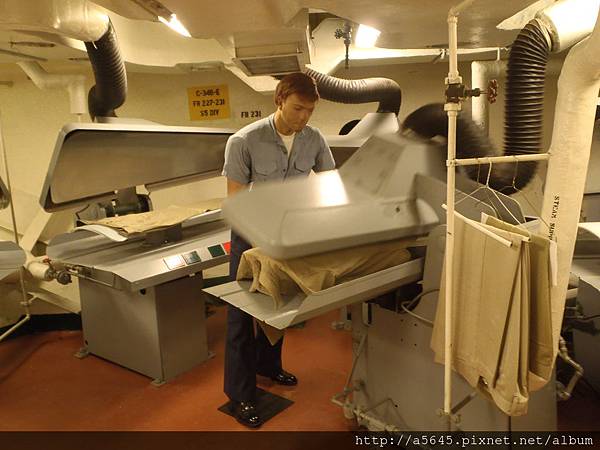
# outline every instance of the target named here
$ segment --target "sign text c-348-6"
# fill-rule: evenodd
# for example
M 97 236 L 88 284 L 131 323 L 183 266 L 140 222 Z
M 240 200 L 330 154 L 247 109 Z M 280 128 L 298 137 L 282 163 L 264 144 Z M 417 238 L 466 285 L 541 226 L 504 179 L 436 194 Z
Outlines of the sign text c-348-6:
M 212 85 L 208 86 L 188 87 L 188 98 L 189 104 L 190 120 L 211 120 L 226 119 L 230 117 L 230 111 L 228 85 Z

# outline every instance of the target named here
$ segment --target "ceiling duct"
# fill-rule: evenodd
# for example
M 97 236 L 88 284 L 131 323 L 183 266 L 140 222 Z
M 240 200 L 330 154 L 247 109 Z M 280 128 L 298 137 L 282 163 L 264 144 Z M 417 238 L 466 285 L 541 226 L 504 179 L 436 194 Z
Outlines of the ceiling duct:
M 239 32 L 233 34 L 234 56 L 232 60 L 247 76 L 282 75 L 302 71 L 306 64 L 310 64 L 310 50 L 311 46 L 309 37 L 308 16 L 307 11 L 302 11 L 289 23 L 285 29 L 263 29 L 260 33 L 252 32 Z
M 58 35 L 63 37 L 85 41 L 96 41 L 106 32 L 108 17 L 102 9 L 95 4 L 87 0 L 72 0 L 68 1 L 56 0 L 38 0 L 34 2 L 26 2 L 19 0 L 2 0 L 0 4 L 0 29 L 19 31 L 36 36 L 48 37 L 48 35 Z
M 310 62 L 308 54 L 302 50 L 298 43 L 280 44 L 268 46 L 254 47 L 246 47 L 236 48 L 236 56 L 233 61 L 247 76 L 267 75 L 281 75 L 301 71 L 304 66 Z

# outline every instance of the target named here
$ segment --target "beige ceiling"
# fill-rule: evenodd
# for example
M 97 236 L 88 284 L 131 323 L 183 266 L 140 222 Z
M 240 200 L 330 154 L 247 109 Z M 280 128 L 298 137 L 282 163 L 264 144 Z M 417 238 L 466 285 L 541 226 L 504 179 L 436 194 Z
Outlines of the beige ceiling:
M 343 20 L 370 25 L 382 31 L 377 46 L 390 49 L 428 49 L 447 46 L 447 11 L 459 1 L 434 0 L 160 0 L 165 7 L 174 12 L 191 33 L 194 39 L 183 38 L 158 22 L 155 16 L 138 4 L 152 0 L 93 0 L 95 4 L 108 10 L 118 35 L 121 50 L 131 70 L 186 71 L 225 66 L 256 90 L 267 91 L 272 88 L 272 77 L 246 77 L 233 65 L 234 47 L 283 43 L 290 40 L 289 36 L 301 36 L 309 21 L 309 14 L 326 13 L 341 18 L 338 23 L 342 26 Z M 81 41 L 66 42 L 59 36 L 32 34 L 0 26 L 0 62 L 4 79 L 13 73 L 20 74 L 14 62 L 26 60 L 40 60 L 47 70 L 59 69 L 64 72 L 89 71 L 89 64 Z M 459 48 L 474 48 L 504 47 L 513 41 L 517 32 L 496 29 L 498 24 L 528 6 L 552 2 L 552 0 L 476 0 L 459 17 Z M 332 31 L 324 33 L 317 27 L 313 32 L 312 46 L 319 49 L 320 60 L 313 54 L 311 63 L 316 70 L 335 68 L 344 52 L 343 41 L 334 39 Z M 356 65 L 380 64 L 381 60 L 356 58 Z M 428 60 L 436 58 L 437 53 L 424 51 L 421 56 Z M 413 62 L 417 56 L 397 58 L 395 62 Z M 475 59 L 486 58 L 483 53 L 465 57 Z M 43 0 L 48 1 L 82 2 L 87 0 Z M 40 0 L 20 0 L 34 5 Z M 35 46 L 36 42 L 42 44 L 53 44 L 53 46 Z
M 264 29 L 285 28 L 287 22 L 303 9 L 321 10 L 352 21 L 369 25 L 383 31 L 377 45 L 388 48 L 422 48 L 448 45 L 446 19 L 449 8 L 460 2 L 444 0 L 223 0 L 216 1 L 161 0 L 162 4 L 174 12 L 195 38 L 213 38 L 220 35 L 243 31 L 259 32 Z M 532 0 L 476 0 L 471 6 L 461 14 L 459 25 L 459 41 L 464 48 L 504 46 L 510 43 L 514 37 L 514 33 L 496 30 L 498 24 L 536 1 Z M 126 17 L 138 19 L 148 18 L 148 13 L 136 5 L 133 0 L 96 0 L 97 3 Z

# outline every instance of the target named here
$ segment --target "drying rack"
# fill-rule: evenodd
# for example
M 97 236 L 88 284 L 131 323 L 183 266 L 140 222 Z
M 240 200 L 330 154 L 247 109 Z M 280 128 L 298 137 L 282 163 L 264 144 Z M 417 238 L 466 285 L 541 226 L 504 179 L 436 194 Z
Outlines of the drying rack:
M 466 400 L 461 401 L 458 406 L 452 409 L 452 384 L 451 380 L 452 368 L 452 349 L 451 334 L 453 318 L 452 314 L 453 298 L 452 294 L 453 290 L 454 225 L 455 215 L 455 184 L 456 166 L 462 166 L 514 162 L 548 160 L 551 153 L 544 153 L 528 155 L 517 155 L 461 159 L 456 159 L 456 133 L 457 117 L 461 107 L 462 98 L 458 96 L 450 97 L 447 90 L 446 102 L 444 108 L 448 116 L 447 169 L 446 218 L 447 222 L 445 256 L 445 300 L 444 373 L 444 397 L 443 416 L 447 419 L 448 429 L 452 428 L 453 414 Z M 461 11 L 468 7 L 475 0 L 465 0 L 449 10 L 447 21 L 449 37 L 449 71 L 445 83 L 449 89 L 462 86 L 462 78 L 458 72 L 457 49 L 457 39 L 458 17 Z

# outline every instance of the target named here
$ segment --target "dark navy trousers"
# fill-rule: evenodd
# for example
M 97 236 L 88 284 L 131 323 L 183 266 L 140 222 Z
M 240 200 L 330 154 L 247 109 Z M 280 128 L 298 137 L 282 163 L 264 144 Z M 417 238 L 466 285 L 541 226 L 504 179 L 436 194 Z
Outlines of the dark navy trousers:
M 256 393 L 256 374 L 270 376 L 276 374 L 282 370 L 281 355 L 283 336 L 273 347 L 259 325 L 256 326 L 256 334 L 252 316 L 229 304 L 228 307 L 224 373 L 224 391 L 230 399 L 239 402 L 254 402 Z M 229 276 L 231 281 L 235 281 L 242 253 L 252 247 L 232 230 L 231 237 L 230 268 Z

